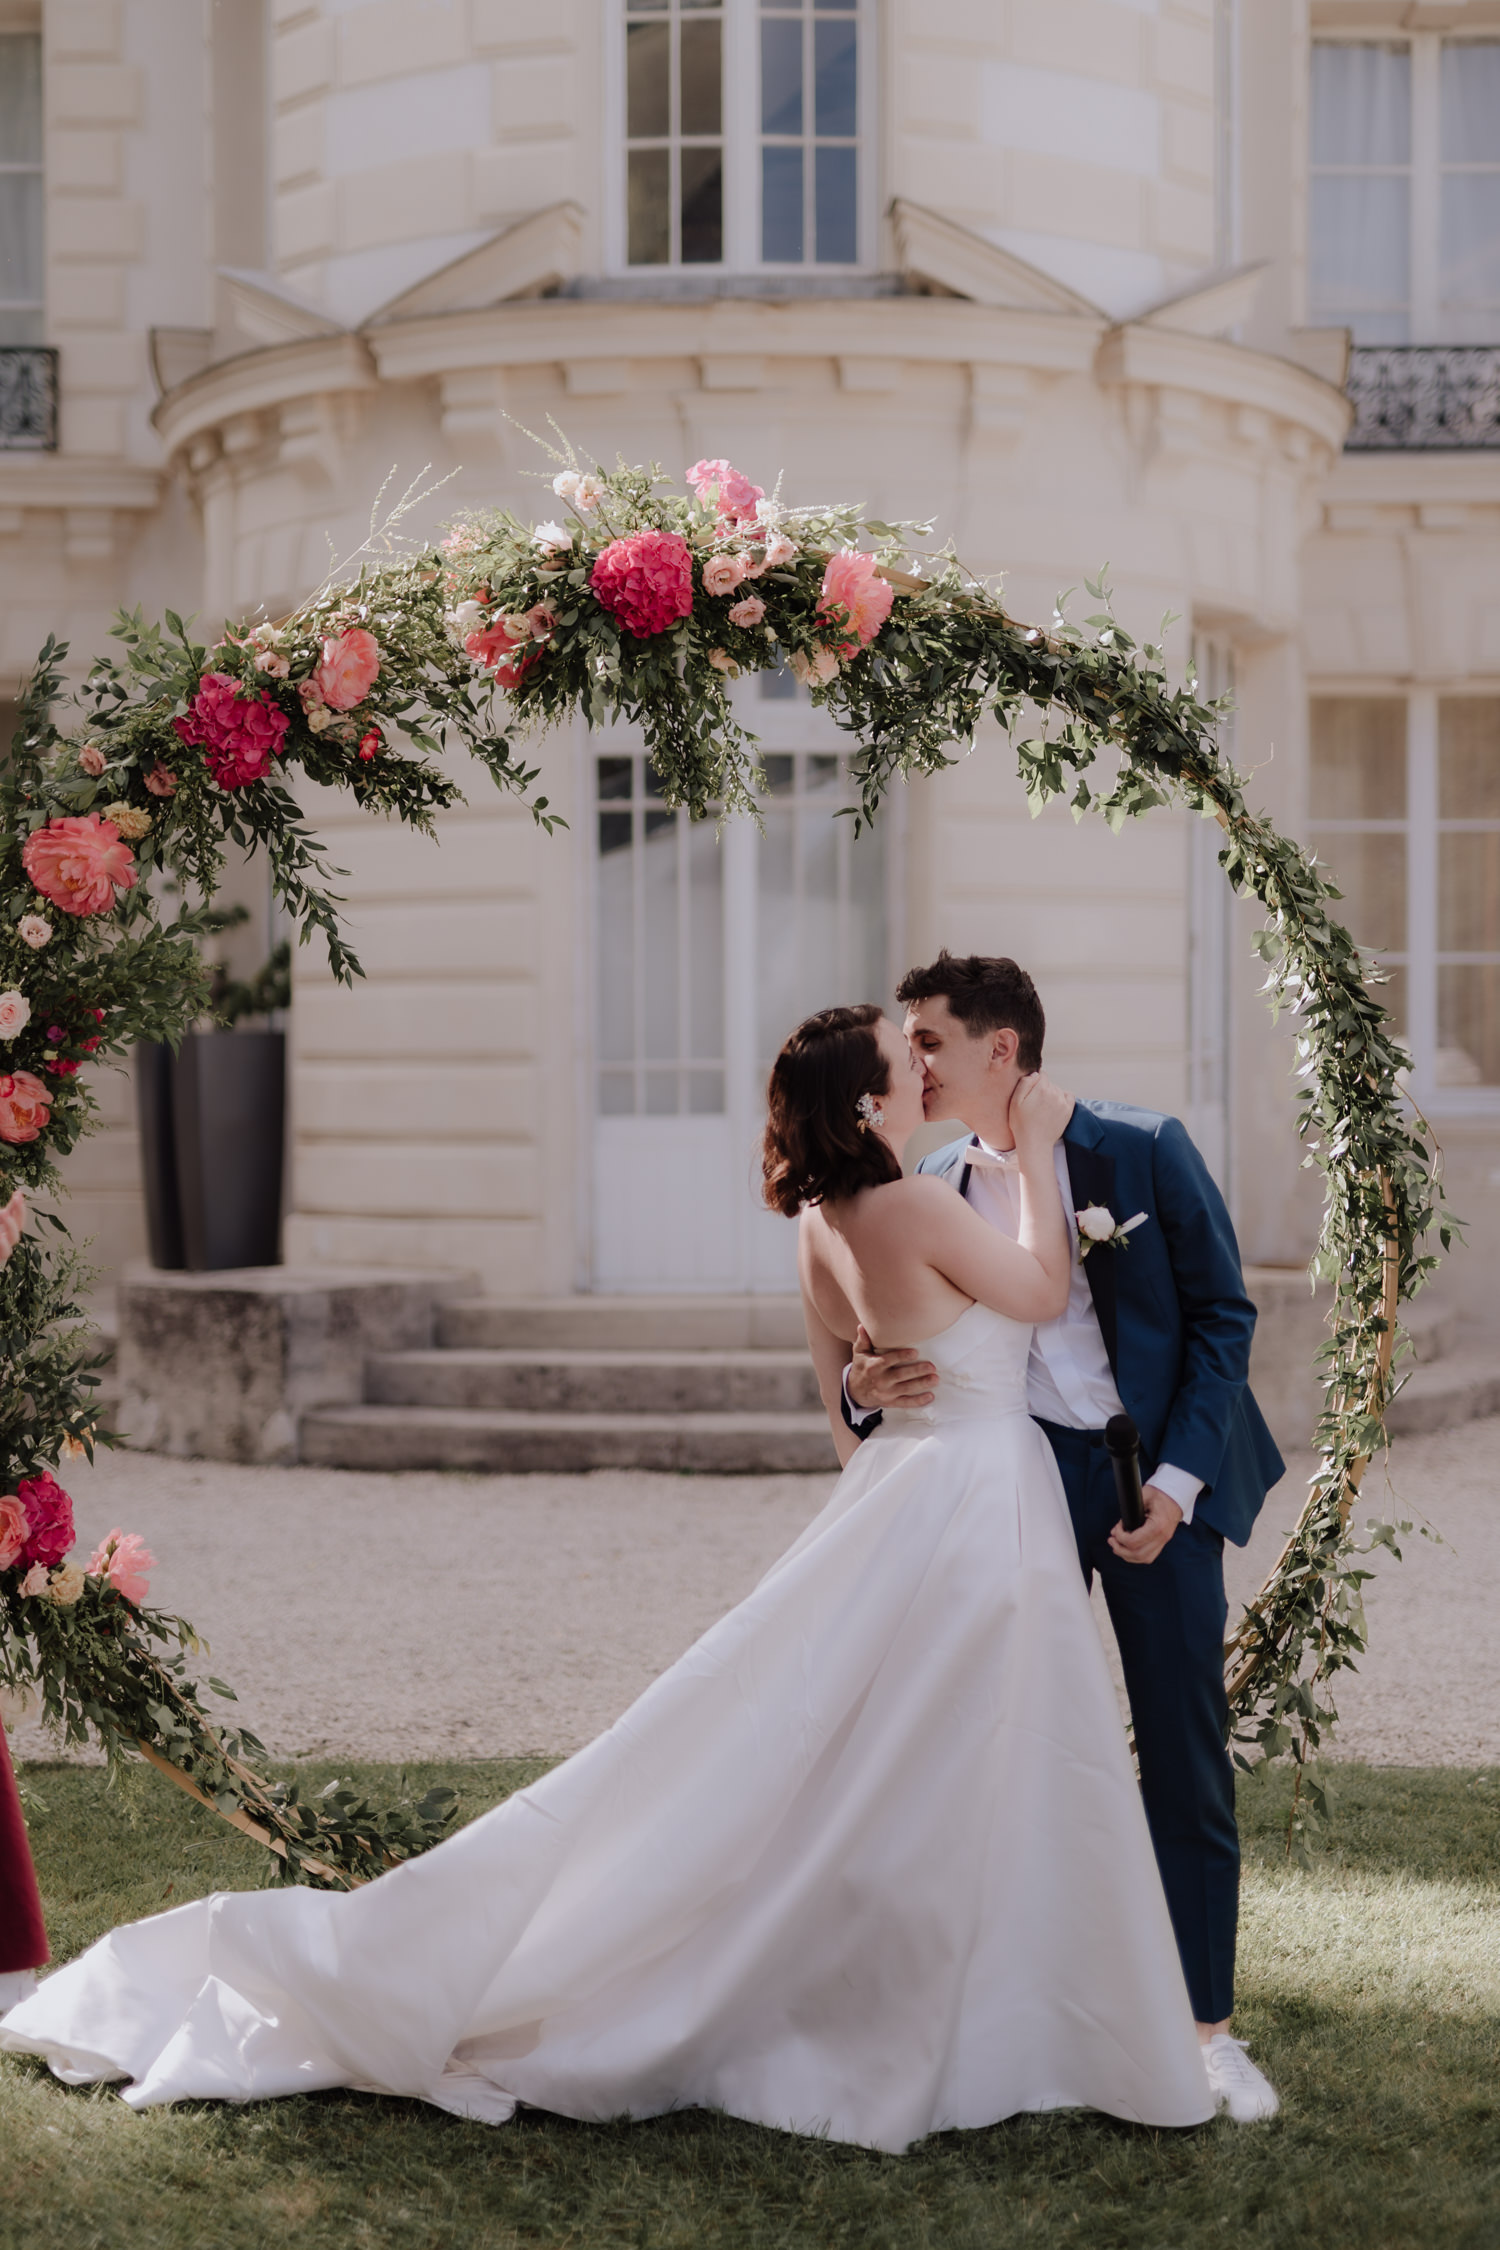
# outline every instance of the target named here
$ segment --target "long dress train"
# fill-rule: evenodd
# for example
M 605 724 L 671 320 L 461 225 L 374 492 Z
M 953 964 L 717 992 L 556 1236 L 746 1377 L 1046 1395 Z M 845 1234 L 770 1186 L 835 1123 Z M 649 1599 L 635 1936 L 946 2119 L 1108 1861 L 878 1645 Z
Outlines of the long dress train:
M 137 2108 L 191 2096 L 243 2100 L 339 2086 L 418 2097 L 463 2116 L 500 2123 L 522 2102 L 585 2120 L 711 2104 L 746 2120 L 899 2152 L 929 2132 L 1074 2104 L 1165 2127 L 1206 2121 L 1213 2108 L 1142 1810 L 1050 1448 L 1023 1408 L 1029 1329 L 975 1304 L 922 1350 L 942 1373 L 936 1407 L 891 1416 L 845 1471 L 826 1506 L 759 1585 L 590 1746 L 431 1852 L 351 1895 L 294 1889 L 219 1895 L 117 1930 L 43 1983 L 0 2027 L 4 2047 L 43 2054 L 69 2082 L 122 2077 Z

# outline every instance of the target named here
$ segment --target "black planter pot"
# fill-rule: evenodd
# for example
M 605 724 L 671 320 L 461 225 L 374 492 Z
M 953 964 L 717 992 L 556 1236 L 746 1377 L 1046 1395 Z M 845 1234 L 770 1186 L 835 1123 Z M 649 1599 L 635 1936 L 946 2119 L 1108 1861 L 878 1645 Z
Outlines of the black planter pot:
M 205 1271 L 278 1263 L 284 1142 L 285 1035 L 274 1031 L 190 1033 L 175 1056 L 165 1047 L 141 1049 L 138 1088 L 145 1190 L 153 1264 L 170 1268 Z

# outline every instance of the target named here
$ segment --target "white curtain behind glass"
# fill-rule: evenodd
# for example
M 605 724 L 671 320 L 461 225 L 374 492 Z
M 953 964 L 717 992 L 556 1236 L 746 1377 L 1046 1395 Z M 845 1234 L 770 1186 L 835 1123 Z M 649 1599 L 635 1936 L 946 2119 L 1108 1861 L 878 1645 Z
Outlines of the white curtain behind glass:
M 1440 87 L 1441 208 L 1440 313 L 1442 340 L 1491 342 L 1500 339 L 1500 40 L 1444 41 L 1441 56 Z
M 1315 324 L 1348 325 L 1359 342 L 1403 343 L 1410 337 L 1411 55 L 1407 42 L 1316 42 L 1311 55 L 1311 159 L 1309 251 L 1309 317 Z
M 0 345 L 40 343 L 43 336 L 43 184 L 42 169 L 41 39 L 34 33 L 0 35 Z

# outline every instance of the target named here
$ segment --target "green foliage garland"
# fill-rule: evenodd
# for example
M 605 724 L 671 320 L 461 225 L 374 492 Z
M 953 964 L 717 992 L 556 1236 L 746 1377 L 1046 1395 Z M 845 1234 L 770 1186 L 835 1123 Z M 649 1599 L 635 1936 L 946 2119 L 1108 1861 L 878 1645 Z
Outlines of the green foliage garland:
M 339 979 L 361 973 L 342 936 L 329 871 L 287 781 L 295 771 L 423 830 L 459 793 L 434 760 L 457 740 L 549 828 L 554 820 L 510 737 L 573 717 L 640 724 L 668 806 L 753 817 L 762 781 L 756 743 L 735 718 L 729 684 L 740 675 L 786 663 L 851 737 L 859 821 L 873 820 L 894 781 L 947 768 L 989 718 L 1014 735 L 1029 712 L 1046 714 L 1050 731 L 1015 742 L 1033 813 L 1057 795 L 1114 827 L 1173 800 L 1220 822 L 1227 879 L 1263 903 L 1267 995 L 1297 1019 L 1302 1139 L 1327 1188 L 1317 1270 L 1334 1285 L 1317 1478 L 1280 1562 L 1227 1649 L 1233 1722 L 1242 1743 L 1298 1761 L 1293 1841 L 1322 1799 L 1302 1770 L 1334 1718 L 1328 1683 L 1363 1650 L 1362 1570 L 1350 1515 L 1391 1394 L 1397 1310 L 1437 1261 L 1422 1246 L 1440 1205 L 1429 1141 L 1404 1113 L 1395 1046 L 1366 962 L 1326 903 L 1340 896 L 1313 860 L 1256 814 L 1214 740 L 1225 706 L 1169 684 L 1159 647 L 1136 647 L 1113 616 L 1102 581 L 1084 625 L 1022 626 L 949 554 L 905 568 L 929 527 L 875 523 L 850 507 L 785 509 L 720 461 L 695 466 L 692 498 L 665 492 L 654 469 L 587 470 L 559 451 L 554 486 L 567 520 L 533 527 L 504 512 L 466 519 L 436 548 L 407 549 L 397 528 L 410 492 L 352 560 L 289 618 L 200 646 L 170 612 L 164 629 L 124 616 L 115 629 L 122 653 L 93 665 L 66 730 L 55 721 L 63 648 L 43 651 L 0 798 L 0 1003 L 22 1002 L 0 1085 L 7 1188 L 54 1189 L 56 1161 L 90 1125 L 93 1105 L 79 1067 L 148 1039 L 176 1040 L 205 1006 L 193 908 L 163 920 L 164 871 L 186 896 L 211 897 L 227 845 L 266 850 L 274 887 L 303 939 L 320 930 Z M 201 1647 L 187 1624 L 144 1607 L 141 1587 L 102 1550 L 86 1571 L 36 1549 L 0 1565 L 0 1683 L 32 1689 L 70 1742 L 97 1736 L 113 1761 L 138 1751 L 270 1848 L 278 1878 L 348 1885 L 432 1843 L 452 1816 L 440 1797 L 380 1811 L 340 1791 L 309 1806 L 269 1777 L 261 1744 L 213 1718 L 185 1667 Z M 0 1473 L 9 1494 L 110 1435 L 94 1429 L 88 1342 L 62 1220 L 45 1210 L 53 1242 L 27 1232 L 0 1274 Z

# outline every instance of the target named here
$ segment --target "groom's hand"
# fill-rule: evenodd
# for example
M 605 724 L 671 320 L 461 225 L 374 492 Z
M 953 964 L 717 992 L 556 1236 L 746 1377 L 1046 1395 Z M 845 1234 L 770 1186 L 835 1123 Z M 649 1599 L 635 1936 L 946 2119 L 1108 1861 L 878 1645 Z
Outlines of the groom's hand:
M 1110 1533 L 1109 1545 L 1121 1559 L 1138 1564 L 1149 1564 L 1155 1560 L 1171 1539 L 1182 1520 L 1182 1511 L 1178 1504 L 1154 1485 L 1148 1484 L 1142 1489 L 1146 1521 L 1137 1531 L 1127 1532 L 1119 1521 Z
M 912 1348 L 898 1347 L 879 1351 L 873 1346 L 863 1325 L 858 1326 L 847 1383 L 849 1399 L 863 1413 L 929 1405 L 935 1396 L 936 1370 L 932 1364 L 919 1359 Z

